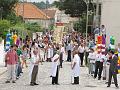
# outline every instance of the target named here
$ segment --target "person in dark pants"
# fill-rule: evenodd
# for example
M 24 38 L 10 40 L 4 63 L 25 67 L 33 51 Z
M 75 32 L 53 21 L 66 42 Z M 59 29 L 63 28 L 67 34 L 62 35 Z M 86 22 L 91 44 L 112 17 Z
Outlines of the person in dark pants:
M 85 48 L 85 65 L 88 66 L 88 61 L 89 49 L 87 45 Z
M 70 62 L 71 62 L 71 50 L 68 50 L 68 54 L 67 61 Z
M 31 62 L 30 66 L 31 68 L 30 75 L 31 73 L 31 77 L 30 80 L 31 78 L 30 84 L 31 86 L 38 85 L 40 85 L 36 83 L 36 81 L 38 73 L 38 66 L 40 62 L 40 58 L 41 60 L 40 55 L 40 50 L 38 46 L 38 44 L 33 42 L 32 44 L 31 53 L 31 57 L 30 64 Z
M 52 79 L 52 85 L 56 85 L 54 84 L 59 85 L 58 82 L 59 68 L 59 57 L 60 59 L 59 54 L 59 50 L 58 52 L 59 48 L 57 48 L 56 54 L 53 56 L 52 61 L 51 75 Z
M 116 88 L 119 88 L 117 78 L 118 69 L 117 68 L 118 57 L 115 55 L 113 51 L 109 51 L 111 52 L 108 52 L 108 55 L 113 58 L 110 60 L 109 76 L 108 85 L 107 87 L 110 87 L 111 83 L 111 81 L 112 77 L 113 77 Z
M 63 57 L 63 53 L 60 53 L 60 66 L 62 69 Z
M 37 84 L 36 83 L 36 79 L 38 72 L 38 65 L 35 65 L 32 72 L 31 81 L 31 86 L 35 85 L 39 85 Z
M 80 58 L 78 54 L 78 50 L 77 49 L 74 53 L 74 56 L 72 64 L 72 68 L 74 80 L 74 83 L 71 84 L 79 84 L 79 80 L 80 72 Z
M 103 68 L 103 62 L 97 61 L 96 60 L 95 67 L 95 71 L 94 78 L 96 78 L 97 76 L 98 73 L 98 79 L 99 81 L 101 78 L 101 76 Z M 98 71 L 99 71 L 100 72 L 98 72 Z
M 96 78 L 97 76 L 98 73 L 98 79 L 99 81 L 101 78 L 101 76 L 103 68 L 103 60 L 102 55 L 99 51 L 98 54 L 96 56 L 95 69 L 94 78 Z
M 57 67 L 57 69 L 56 76 L 54 77 L 52 77 L 52 82 L 53 86 L 55 83 L 57 86 L 58 82 L 58 77 L 59 73 L 58 70 L 59 72 L 59 67 Z
M 79 50 L 79 54 L 81 61 L 81 66 L 83 66 L 84 53 L 85 49 L 83 44 L 81 44 L 78 49 Z
M 67 61 L 70 62 L 71 62 L 71 58 L 72 46 L 70 42 L 68 42 L 67 50 L 68 54 Z
M 17 53 L 18 57 L 18 60 L 16 70 L 16 78 L 17 80 L 22 72 L 22 69 L 21 64 L 20 57 L 22 54 L 22 52 L 20 48 L 19 49 L 17 45 L 15 45 L 15 49 Z

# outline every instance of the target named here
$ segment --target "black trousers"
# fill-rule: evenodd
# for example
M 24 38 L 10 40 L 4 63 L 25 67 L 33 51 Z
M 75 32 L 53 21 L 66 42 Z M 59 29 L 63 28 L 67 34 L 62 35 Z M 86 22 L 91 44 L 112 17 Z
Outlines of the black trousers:
M 60 66 L 62 69 L 63 57 L 63 53 L 60 53 Z
M 58 80 L 59 70 L 59 65 L 57 68 L 56 77 L 52 77 L 52 84 L 58 84 Z
M 111 81 L 112 77 L 113 77 L 115 85 L 116 86 L 118 86 L 117 78 L 117 74 L 115 73 L 112 72 L 114 71 L 109 70 L 109 75 L 108 86 L 112 85 L 111 84 Z
M 81 61 L 81 67 L 83 64 L 84 53 L 79 53 L 79 54 Z
M 96 61 L 95 65 L 95 69 L 94 78 L 96 78 L 97 77 L 97 73 L 98 75 L 98 79 L 101 79 L 101 76 L 103 68 L 103 62 L 97 61 Z M 100 72 L 98 72 L 98 71 L 99 71 Z
M 71 62 L 71 50 L 68 50 L 68 54 L 67 61 Z
M 79 77 L 74 77 L 74 84 L 79 84 Z
M 87 67 L 88 63 L 88 58 L 89 52 L 85 52 L 85 64 Z
M 36 80 L 38 72 L 38 65 L 35 65 L 33 68 L 31 79 L 31 83 L 34 83 L 32 84 L 36 83 Z

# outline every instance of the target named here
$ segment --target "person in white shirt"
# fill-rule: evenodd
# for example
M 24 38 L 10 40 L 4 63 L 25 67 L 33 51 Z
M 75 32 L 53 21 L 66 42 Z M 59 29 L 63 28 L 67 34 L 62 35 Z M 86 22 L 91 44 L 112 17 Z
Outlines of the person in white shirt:
M 53 58 L 53 54 L 54 53 L 53 49 L 54 51 L 53 46 L 51 43 L 50 48 L 50 54 L 51 58 Z
M 98 51 L 98 54 L 97 52 L 96 56 L 95 69 L 94 78 L 96 78 L 98 73 L 98 80 L 101 80 L 101 76 L 103 69 L 103 63 L 104 61 L 103 56 L 101 52 L 102 51 Z
M 47 54 L 47 62 L 50 62 L 51 60 L 51 46 L 48 44 L 47 48 L 46 46 Z
M 38 66 L 40 62 L 40 54 L 39 50 L 40 52 L 38 45 L 37 44 L 33 42 L 32 45 L 31 51 L 31 55 L 30 68 L 30 78 L 31 76 L 30 81 L 31 79 L 30 84 L 31 86 L 38 85 L 36 82 L 36 80 L 38 72 Z
M 95 71 L 95 63 L 96 53 L 94 52 L 94 48 L 93 50 L 91 47 L 90 52 L 88 56 L 89 62 L 89 74 L 93 75 Z
M 81 44 L 78 49 L 80 58 L 81 60 L 81 66 L 83 66 L 84 53 L 85 49 L 84 45 L 82 44 Z
M 62 68 L 63 59 L 65 52 L 64 44 L 63 46 L 62 44 L 60 51 L 60 67 Z
M 59 53 L 59 48 L 56 48 L 57 50 L 55 54 L 52 59 L 52 66 L 51 71 L 52 81 L 52 85 L 56 85 L 54 84 L 59 85 L 58 82 L 59 68 L 59 58 L 60 60 Z
M 101 28 L 101 34 L 106 37 L 106 30 L 105 25 L 102 25 Z
M 74 57 L 72 63 L 72 74 L 74 78 L 74 83 L 72 84 L 79 84 L 79 80 L 80 72 L 80 65 L 81 61 L 79 55 L 78 56 L 78 51 L 77 49 L 74 53 Z
M 71 43 L 69 41 L 68 44 L 66 48 L 68 56 L 67 54 L 67 61 L 70 62 L 71 62 L 71 56 L 73 47 Z

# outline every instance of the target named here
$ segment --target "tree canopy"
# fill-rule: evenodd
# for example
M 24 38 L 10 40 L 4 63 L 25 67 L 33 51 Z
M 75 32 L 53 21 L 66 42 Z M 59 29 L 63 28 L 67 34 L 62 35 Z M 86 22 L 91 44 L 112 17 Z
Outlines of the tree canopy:
M 11 14 L 12 11 L 13 13 L 14 9 L 14 8 L 16 4 L 19 0 L 0 0 L 0 12 L 2 16 L 2 18 L 6 19 L 7 15 Z
M 85 1 L 83 0 L 62 0 L 60 1 L 55 1 L 53 4 L 61 10 L 64 10 L 66 14 L 70 14 L 71 17 L 79 17 L 84 13 L 86 13 L 87 7 L 87 5 Z M 89 10 L 93 10 L 94 9 L 94 5 L 90 2 L 93 0 L 89 0 Z
M 34 2 L 32 3 L 38 7 L 38 8 L 42 9 L 46 9 L 50 7 L 51 7 L 51 5 L 48 0 L 45 2 L 41 1 L 43 2 Z

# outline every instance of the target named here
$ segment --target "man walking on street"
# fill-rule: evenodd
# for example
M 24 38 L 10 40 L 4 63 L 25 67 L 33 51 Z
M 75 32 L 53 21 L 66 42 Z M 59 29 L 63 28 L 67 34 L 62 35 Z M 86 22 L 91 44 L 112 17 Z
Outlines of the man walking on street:
M 51 71 L 52 81 L 52 85 L 56 85 L 54 84 L 59 85 L 58 81 L 59 71 L 59 58 L 60 60 L 59 53 L 59 48 L 57 48 L 57 50 L 53 58 L 52 59 L 52 66 Z
M 18 57 L 16 51 L 13 49 L 16 47 L 12 46 L 11 46 L 9 51 L 7 53 L 6 58 L 7 62 L 8 76 L 6 83 L 10 83 L 11 79 L 13 84 L 14 83 L 15 83 L 16 76 L 15 69 L 16 71 L 16 66 L 18 59 Z
M 68 54 L 67 59 L 68 62 L 71 62 L 71 56 L 72 50 L 72 46 L 70 42 L 68 42 L 67 49 Z
M 109 76 L 108 86 L 106 87 L 110 87 L 111 83 L 111 81 L 112 77 L 113 77 L 116 88 L 119 88 L 117 80 L 117 72 L 118 74 L 117 65 L 118 58 L 115 54 L 114 56 L 114 52 L 112 51 L 111 51 L 108 53 L 110 57 L 112 57 L 112 59 L 110 61 Z

